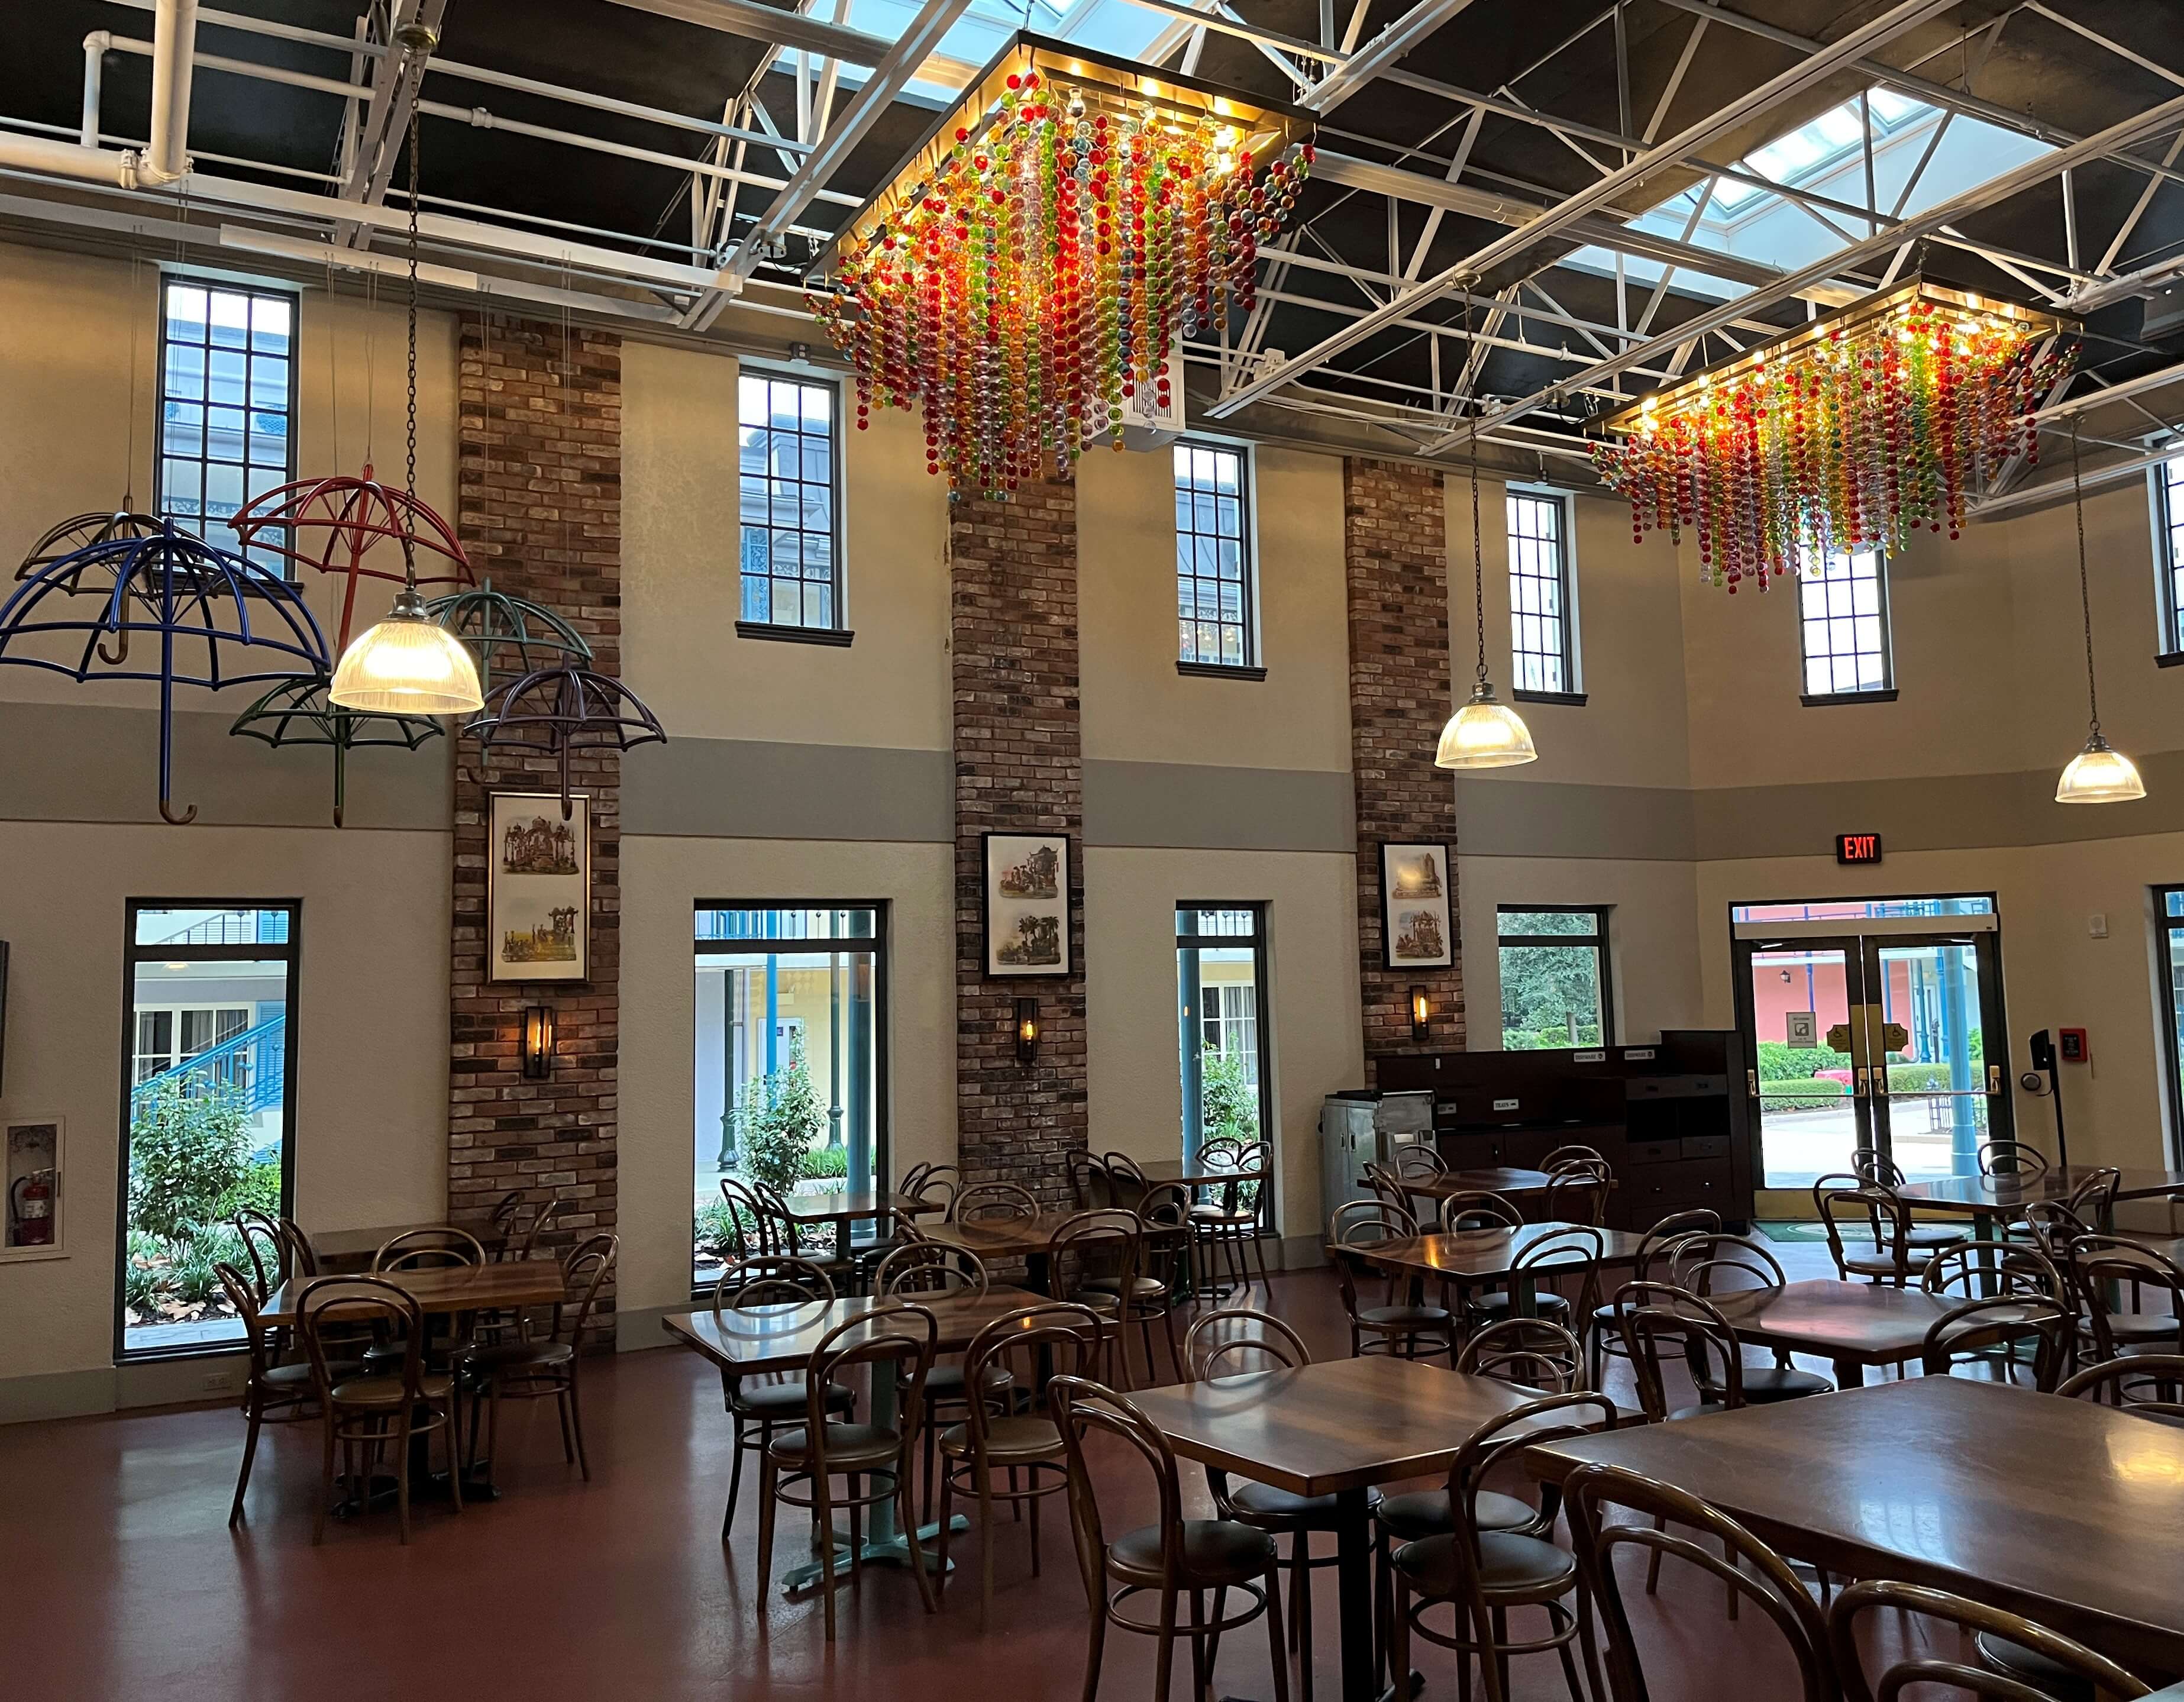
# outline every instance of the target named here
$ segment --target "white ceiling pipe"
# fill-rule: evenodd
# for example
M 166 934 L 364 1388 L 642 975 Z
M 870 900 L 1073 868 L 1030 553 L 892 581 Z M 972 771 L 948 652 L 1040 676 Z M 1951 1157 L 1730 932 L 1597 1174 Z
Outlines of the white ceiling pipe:
M 154 185 L 176 181 L 188 171 L 187 145 L 197 20 L 197 0 L 158 0 L 154 13 L 154 44 L 149 143 L 140 176 Z
M 96 148 L 99 142 L 103 56 L 112 43 L 110 31 L 97 31 L 88 33 L 84 39 L 85 67 L 79 144 L 86 148 Z
M 13 132 L 0 132 L 0 168 L 42 173 L 70 179 L 116 185 L 129 189 L 153 187 L 136 153 L 83 147 L 81 143 Z

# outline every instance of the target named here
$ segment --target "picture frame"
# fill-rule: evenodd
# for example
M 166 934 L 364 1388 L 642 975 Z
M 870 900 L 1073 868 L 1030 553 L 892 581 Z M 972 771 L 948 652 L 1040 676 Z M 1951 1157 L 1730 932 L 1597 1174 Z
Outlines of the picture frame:
M 573 795 L 571 815 L 565 821 L 560 793 L 496 792 L 491 795 L 487 844 L 488 881 L 487 929 L 488 979 L 491 982 L 583 982 L 589 979 L 592 852 L 588 795 Z
M 1453 868 L 1450 845 L 1441 841 L 1383 841 L 1379 847 L 1383 968 L 1410 970 L 1452 967 L 1456 961 L 1456 933 L 1453 907 Z
M 989 832 L 983 835 L 982 911 L 985 973 L 989 977 L 1017 979 L 1066 978 L 1072 974 L 1071 849 L 1067 834 Z
M 64 1119 L 58 1115 L 11 1115 L 0 1123 L 0 1264 L 66 1258 L 64 1215 L 65 1201 Z M 41 1178 L 44 1184 L 43 1194 L 32 1197 Z

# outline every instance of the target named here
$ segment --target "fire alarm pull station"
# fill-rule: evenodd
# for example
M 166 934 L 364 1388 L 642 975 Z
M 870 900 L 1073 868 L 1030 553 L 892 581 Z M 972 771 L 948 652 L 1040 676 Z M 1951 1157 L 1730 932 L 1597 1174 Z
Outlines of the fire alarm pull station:
M 2083 1063 L 2090 1061 L 2090 1050 L 2086 1030 L 2080 1028 L 2062 1028 L 2058 1030 L 2058 1051 L 2061 1062 Z

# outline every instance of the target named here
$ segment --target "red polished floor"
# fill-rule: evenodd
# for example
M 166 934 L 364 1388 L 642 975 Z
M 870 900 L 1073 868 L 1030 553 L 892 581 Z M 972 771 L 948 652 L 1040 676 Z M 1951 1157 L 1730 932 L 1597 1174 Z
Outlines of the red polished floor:
M 692 1353 L 668 1348 L 588 1364 L 585 1402 L 593 1482 L 564 1465 L 550 1403 L 512 1406 L 504 1414 L 500 1501 L 464 1514 L 421 1508 L 412 1545 L 398 1547 L 391 1514 L 331 1525 L 324 1547 L 309 1544 L 319 1464 L 315 1425 L 267 1429 L 242 1530 L 225 1525 L 243 1426 L 226 1406 L 0 1429 L 0 1698 L 14 1702 L 155 1697 L 164 1702 L 334 1702 L 401 1696 L 695 1699 L 1075 1699 L 1081 1692 L 1087 1611 L 1059 1501 L 1050 1503 L 1044 1576 L 1031 1578 L 1024 1526 L 999 1531 L 995 1625 L 978 1632 L 976 1530 L 957 1543 L 962 1568 L 939 1617 L 925 1617 L 906 1574 L 876 1568 L 841 1599 L 840 1641 L 827 1649 L 817 1599 L 755 1601 L 755 1495 L 748 1477 L 733 1546 L 718 1541 L 730 1439 L 716 1374 Z M 1728 1624 L 1717 1585 L 1677 1578 L 1673 1563 L 1641 1625 L 1655 1702 L 1793 1694 L 1794 1674 L 1752 1611 Z M 1347 1351 L 1331 1279 L 1305 1273 L 1274 1280 L 1274 1303 L 1324 1356 Z M 1223 1646 L 1216 1690 L 1223 1696 L 1271 1697 L 1266 1643 L 1255 1627 Z M 1150 1639 L 1110 1635 L 1101 1696 L 1131 1702 L 1150 1694 Z M 1316 1581 L 1317 1696 L 1338 1699 L 1332 1571 Z M 1566 1696 L 1556 1662 L 1539 1657 L 1516 1664 L 1517 1702 Z M 1419 1660 L 1433 1696 L 1455 1697 L 1453 1658 L 1427 1649 Z M 797 1525 L 783 1515 L 778 1566 L 802 1559 Z M 1206 1503 L 1202 1477 L 1184 1466 L 1194 1512 Z M 1188 1666 L 1178 1659 L 1175 1697 L 1189 1696 Z

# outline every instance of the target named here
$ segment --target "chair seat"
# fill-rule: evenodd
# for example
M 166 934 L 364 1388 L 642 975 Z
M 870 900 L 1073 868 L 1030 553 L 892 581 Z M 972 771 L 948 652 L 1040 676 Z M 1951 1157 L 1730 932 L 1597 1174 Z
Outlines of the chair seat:
M 2097 1702 L 2097 1688 L 2075 1671 L 2035 1649 L 1990 1632 L 1979 1632 L 1975 1642 L 1986 1665 L 2025 1682 L 2057 1702 Z
M 1141 1275 L 1133 1278 L 1130 1293 L 1134 1303 L 1156 1301 L 1166 1298 L 1170 1292 L 1169 1285 L 1156 1278 Z M 1095 1276 L 1085 1278 L 1082 1286 L 1088 1292 L 1112 1296 L 1119 1291 L 1119 1280 L 1115 1276 Z
M 1576 1568 L 1573 1554 L 1540 1538 L 1504 1532 L 1486 1531 L 1479 1535 L 1480 1584 L 1486 1593 L 1532 1599 L 1557 1595 L 1574 1582 Z M 1438 1600 L 1455 1599 L 1462 1591 L 1455 1534 L 1429 1537 L 1395 1549 L 1391 1560 L 1419 1593 Z
M 1063 1454 L 1063 1443 L 1057 1427 L 1047 1419 L 1034 1417 L 1009 1417 L 988 1420 L 986 1427 L 986 1459 L 993 1465 L 1006 1465 L 1056 1459 Z M 952 1458 L 969 1459 L 973 1454 L 973 1442 L 968 1424 L 954 1426 L 941 1433 L 938 1444 L 941 1451 Z
M 1906 1244 L 1913 1248 L 1935 1249 L 1954 1245 L 1966 1238 L 1966 1231 L 1946 1224 L 1914 1225 L 1906 1231 Z
M 1451 1533 L 1456 1528 L 1446 1490 L 1428 1490 L 1385 1497 L 1379 1504 L 1376 1515 L 1391 1537 L 1405 1542 Z M 1480 1492 L 1474 1499 L 1477 1527 L 1483 1531 L 1517 1531 L 1534 1523 L 1540 1516 L 1536 1509 L 1516 1497 L 1493 1492 Z
M 1359 1309 L 1357 1320 L 1362 1325 L 1384 1331 L 1444 1331 L 1453 1327 L 1452 1315 L 1446 1309 L 1429 1305 L 1390 1305 Z
M 1256 1225 L 1259 1214 L 1255 1208 L 1240 1208 L 1234 1210 L 1213 1204 L 1200 1204 L 1191 1207 L 1188 1214 L 1191 1222 L 1201 1226 L 1223 1227 L 1248 1227 Z
M 1259 1528 L 1279 1528 L 1284 1530 L 1333 1531 L 1338 1527 L 1339 1517 L 1337 1498 L 1333 1493 L 1308 1498 L 1266 1484 L 1248 1481 L 1232 1485 L 1229 1499 L 1240 1518 Z
M 929 1402 L 962 1401 L 966 1395 L 964 1368 L 960 1361 L 932 1365 L 925 1382 L 925 1398 Z M 997 1393 L 1013 1387 L 1017 1380 L 1012 1371 L 1004 1365 L 989 1364 L 982 1379 L 983 1387 L 987 1393 Z
M 1824 1376 L 1793 1368 L 1745 1366 L 1742 1370 L 1742 1385 L 1747 1403 L 1754 1405 L 1769 1404 L 1835 1392 L 1836 1385 Z
M 1509 1292 L 1496 1290 L 1472 1297 L 1467 1302 L 1474 1312 L 1490 1314 L 1511 1314 L 1513 1304 Z M 1570 1301 L 1565 1297 L 1542 1291 L 1535 1294 L 1535 1310 L 1537 1316 L 1557 1319 L 1566 1317 L 1570 1310 Z
M 745 1379 L 736 1385 L 733 1399 L 734 1408 L 749 1415 L 772 1419 L 805 1412 L 807 1403 L 806 1381 L 801 1376 L 789 1376 L 765 1381 Z M 829 1383 L 826 1398 L 828 1409 L 845 1409 L 854 1405 L 854 1393 L 844 1386 Z
M 464 1355 L 461 1363 L 465 1375 L 482 1380 L 497 1373 L 511 1374 L 558 1369 L 572 1362 L 576 1354 L 571 1343 L 549 1340 L 532 1342 L 513 1342 L 480 1347 Z
M 831 1472 L 863 1470 L 894 1464 L 901 1453 L 901 1439 L 894 1430 L 865 1424 L 829 1423 L 825 1429 L 825 1447 L 827 1465 Z M 796 1470 L 810 1464 L 807 1430 L 802 1426 L 777 1432 L 766 1444 L 766 1454 L 777 1465 Z
M 1888 1254 L 1857 1254 L 1846 1249 L 1841 1263 L 1842 1270 L 1851 1275 L 1879 1277 L 1898 1277 L 1905 1273 Z M 1908 1262 L 1914 1268 L 1919 1261 Z
M 270 1393 L 292 1398 L 308 1398 L 312 1390 L 314 1378 L 311 1366 L 304 1361 L 270 1367 L 260 1379 L 261 1386 Z M 337 1385 L 354 1377 L 364 1369 L 359 1360 L 330 1360 L 327 1366 L 330 1381 Z
M 1702 1401 L 1696 1404 L 1671 1410 L 1667 1415 L 1668 1420 L 1672 1422 L 1720 1413 L 1727 1409 L 1722 1404 L 1713 1401 Z
M 332 1399 L 337 1405 L 353 1408 L 381 1409 L 399 1409 L 404 1398 L 404 1377 L 397 1374 L 359 1376 L 332 1385 Z M 426 1401 L 443 1401 L 450 1392 L 453 1379 L 446 1373 L 427 1372 L 420 1379 L 420 1392 Z
M 2120 1312 L 2109 1314 L 2109 1328 L 2112 1338 L 2119 1343 L 2137 1344 L 2178 1338 L 2180 1331 L 2179 1320 L 2171 1314 L 2132 1312 Z
M 1267 1574 L 1278 1562 L 1273 1537 L 1249 1526 L 1229 1521 L 1183 1521 L 1178 1582 L 1184 1588 L 1206 1588 L 1247 1582 Z M 1161 1526 L 1154 1526 L 1132 1530 L 1117 1539 L 1107 1550 L 1108 1571 L 1126 1582 L 1157 1585 L 1162 1580 L 1162 1543 Z

